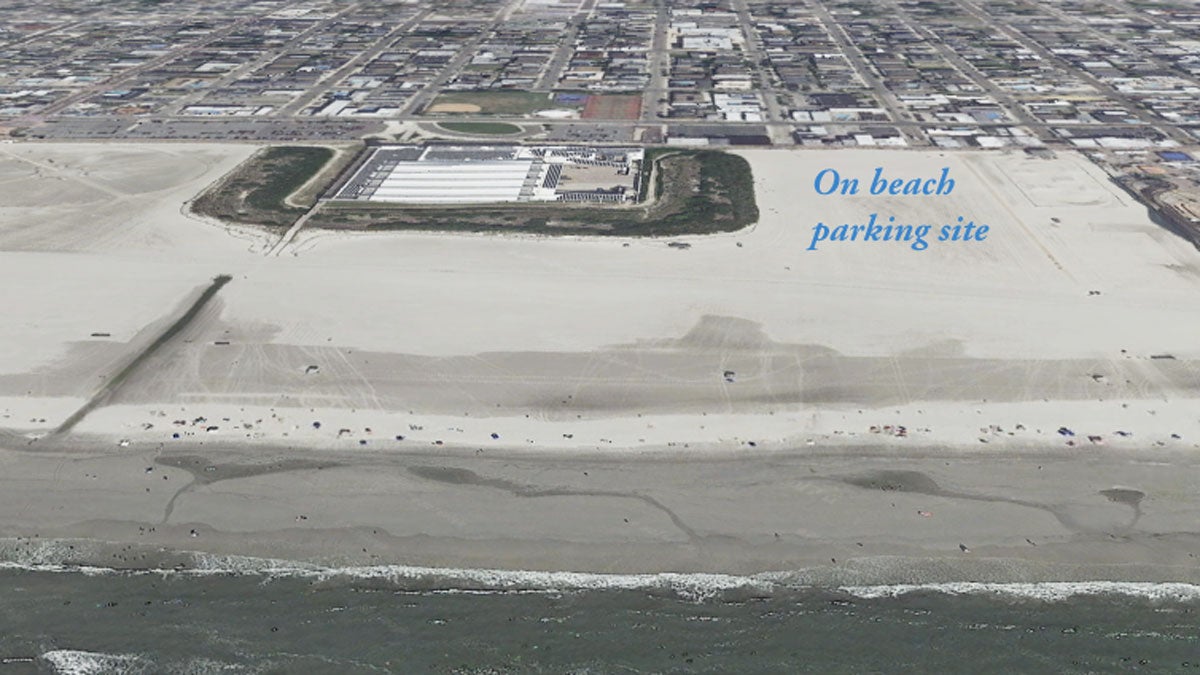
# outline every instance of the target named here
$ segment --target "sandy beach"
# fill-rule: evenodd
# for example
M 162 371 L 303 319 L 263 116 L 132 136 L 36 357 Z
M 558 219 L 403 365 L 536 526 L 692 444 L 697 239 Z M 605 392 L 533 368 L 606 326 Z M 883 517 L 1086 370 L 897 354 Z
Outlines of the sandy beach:
M 922 560 L 920 576 L 1005 579 L 1195 579 L 1197 457 L 1200 254 L 1165 230 L 1081 155 L 1039 159 L 1021 153 L 745 150 L 755 172 L 762 222 L 743 233 L 685 238 L 686 250 L 653 240 L 302 232 L 274 256 L 275 236 L 190 217 L 186 202 L 254 151 L 245 145 L 9 144 L 0 149 L 0 281 L 15 292 L 0 297 L 0 388 L 0 537 L 65 539 L 338 563 L 629 571 L 751 572 L 805 569 L 898 582 Z M 898 242 L 826 242 L 809 252 L 814 224 L 860 223 L 872 212 L 904 222 L 953 223 L 959 215 L 990 225 L 986 242 L 933 242 L 921 252 Z M 831 165 L 844 175 L 955 176 L 955 191 L 941 197 L 818 196 L 812 178 Z M 232 278 L 176 336 L 146 352 L 218 274 Z M 67 433 L 53 431 L 101 391 L 104 399 Z
M 747 575 L 780 571 L 787 581 L 831 586 L 938 582 L 1165 581 L 1200 583 L 1200 534 L 1195 529 L 1197 460 L 1189 453 L 1094 451 L 1086 454 L 1052 451 L 982 455 L 934 449 L 897 453 L 863 448 L 803 452 L 729 453 L 641 453 L 636 456 L 478 454 L 472 451 L 328 453 L 281 448 L 228 451 L 195 446 L 173 450 L 41 453 L 4 451 L 0 494 L 5 558 L 28 564 L 87 564 L 112 567 L 247 569 L 224 555 L 313 562 L 328 566 L 408 566 L 619 573 L 694 572 Z M 163 554 L 163 550 L 203 552 L 207 557 Z

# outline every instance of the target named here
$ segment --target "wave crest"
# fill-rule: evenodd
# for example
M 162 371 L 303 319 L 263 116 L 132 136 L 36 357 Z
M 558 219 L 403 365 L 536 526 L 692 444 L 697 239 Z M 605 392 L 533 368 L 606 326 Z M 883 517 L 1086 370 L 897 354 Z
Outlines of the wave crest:
M 65 649 L 49 651 L 41 655 L 39 659 L 51 668 L 58 675 L 132 675 L 153 672 L 153 664 L 138 656 L 125 654 L 111 654 Z
M 948 595 L 993 595 L 1018 599 L 1028 599 L 1049 602 L 1062 602 L 1076 597 L 1091 596 L 1118 596 L 1133 597 L 1162 602 L 1200 602 L 1200 585 L 1169 582 L 1139 582 L 1085 581 L 1079 582 L 998 583 L 968 582 L 858 586 L 841 586 L 839 590 L 852 596 L 864 599 L 894 598 L 917 593 L 934 593 Z
M 210 576 L 262 577 L 266 583 L 276 580 L 302 579 L 325 583 L 375 583 L 397 591 L 455 593 L 569 592 L 584 591 L 638 591 L 667 594 L 690 601 L 777 596 L 800 593 L 821 593 L 865 599 L 895 598 L 916 593 L 934 593 L 950 595 L 991 595 L 1016 599 L 1059 602 L 1082 596 L 1130 597 L 1163 602 L 1200 602 L 1200 585 L 1178 582 L 1064 581 L 1022 582 L 957 582 L 854 585 L 830 576 L 832 570 L 821 568 L 743 575 L 669 572 L 638 574 L 623 574 L 447 568 L 398 565 L 354 566 L 330 566 L 274 559 L 206 554 L 195 552 L 173 552 L 160 567 L 124 569 L 70 563 L 74 556 L 57 556 L 49 553 L 79 552 L 79 546 L 68 548 L 47 543 L 34 558 L 0 563 L 0 570 L 80 574 L 90 576 L 119 575 L 158 575 L 166 577 Z

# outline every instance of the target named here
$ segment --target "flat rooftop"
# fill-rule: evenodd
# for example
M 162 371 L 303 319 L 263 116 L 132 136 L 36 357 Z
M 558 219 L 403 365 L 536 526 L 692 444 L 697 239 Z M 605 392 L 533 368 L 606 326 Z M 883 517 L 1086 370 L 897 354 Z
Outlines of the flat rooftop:
M 535 201 L 588 201 L 618 203 L 636 201 L 644 152 L 641 148 L 618 148 L 578 146 L 436 146 L 378 146 L 366 149 L 367 156 L 356 171 L 332 197 L 337 200 L 422 204 L 530 202 Z
M 531 159 L 521 160 L 495 160 L 472 162 L 435 161 L 417 162 L 402 162 L 393 167 L 374 190 L 370 199 L 376 201 L 444 203 L 464 203 L 494 201 L 518 201 L 534 163 Z

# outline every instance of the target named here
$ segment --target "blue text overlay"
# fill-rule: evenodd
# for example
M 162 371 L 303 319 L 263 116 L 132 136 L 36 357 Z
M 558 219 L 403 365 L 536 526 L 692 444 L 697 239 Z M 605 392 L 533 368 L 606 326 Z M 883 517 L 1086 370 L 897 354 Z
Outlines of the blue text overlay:
M 895 241 L 908 243 L 912 250 L 921 251 L 928 249 L 930 239 L 940 242 L 981 242 L 986 240 L 991 226 L 977 223 L 963 216 L 958 216 L 955 221 L 947 223 L 899 223 L 895 216 L 884 216 L 871 212 L 861 223 L 845 223 L 834 226 L 819 222 L 814 226 L 811 242 L 807 250 L 817 250 L 817 245 L 826 242 L 880 242 Z M 834 168 L 825 168 L 817 174 L 813 182 L 814 191 L 820 196 L 841 195 L 902 196 L 937 197 L 953 194 L 957 182 L 950 175 L 950 169 L 944 166 L 937 175 L 914 178 L 885 176 L 883 167 L 877 167 L 869 178 L 862 182 L 857 178 L 844 177 Z

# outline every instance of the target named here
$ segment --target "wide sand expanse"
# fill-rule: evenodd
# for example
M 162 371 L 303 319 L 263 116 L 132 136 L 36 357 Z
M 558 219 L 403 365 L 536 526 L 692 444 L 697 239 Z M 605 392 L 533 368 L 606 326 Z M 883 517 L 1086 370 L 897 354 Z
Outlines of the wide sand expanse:
M 434 564 L 639 569 L 767 569 L 861 556 L 964 554 L 957 544 L 995 556 L 1034 559 L 1035 534 L 1075 548 L 1110 537 L 1172 536 L 1170 549 L 1139 559 L 1132 544 L 1108 560 L 1171 566 L 1196 551 L 1184 514 L 1194 512 L 1194 453 L 1200 438 L 1198 393 L 1200 254 L 1150 221 L 1147 213 L 1080 155 L 1040 159 L 1019 154 L 858 151 L 749 151 L 763 219 L 743 233 L 685 238 L 686 250 L 651 240 L 303 232 L 277 255 L 268 255 L 277 237 L 206 223 L 186 214 L 185 202 L 252 152 L 249 146 L 181 145 L 20 144 L 0 146 L 0 278 L 9 291 L 0 298 L 0 424 L 8 450 L 0 533 L 128 539 L 152 523 L 202 550 Z M 917 520 L 891 520 L 855 477 L 906 467 L 932 479 L 914 491 L 956 501 L 954 526 L 915 503 L 893 507 Z M 889 178 L 952 176 L 955 191 L 945 196 L 819 196 L 813 178 L 828 166 L 867 185 L 876 166 Z M 899 242 L 824 242 L 809 250 L 815 224 L 863 223 L 871 215 L 935 227 L 923 252 Z M 335 472 L 304 465 L 261 476 L 203 480 L 165 505 L 190 479 L 181 456 L 215 467 L 299 459 L 352 464 Z M 182 331 L 128 368 L 220 273 L 233 277 Z M 990 226 L 986 241 L 934 242 L 939 227 L 960 217 Z M 99 481 L 84 507 L 62 509 L 54 522 L 35 516 L 70 494 L 86 494 L 73 480 Z M 326 515 L 324 544 L 310 542 L 300 496 L 314 498 Z M 612 469 L 593 488 L 541 477 L 557 465 L 577 479 L 597 462 Z M 366 558 L 332 542 L 369 529 L 376 537 Z M 90 398 L 107 391 L 70 434 L 50 433 Z M 1117 486 L 1149 495 L 1132 506 L 1099 493 Z M 956 458 L 943 475 L 942 459 L 900 460 L 933 447 Z M 169 480 L 139 494 L 128 472 Z M 789 498 L 809 467 L 825 477 Z M 644 548 L 672 542 L 682 548 L 654 558 Z M 673 518 L 668 500 L 684 500 L 692 515 Z M 775 461 L 784 462 L 791 478 L 772 481 Z M 1066 482 L 1077 489 L 1060 500 L 1050 494 Z M 626 510 L 647 529 L 629 534 Z M 1035 475 L 1041 456 L 1059 473 Z M 729 543 L 694 547 L 688 537 Z
M 627 572 L 795 573 L 786 580 L 824 585 L 982 581 L 1008 582 L 1104 580 L 1200 582 L 1195 456 L 1158 450 L 1135 457 L 1107 448 L 1081 455 L 1056 449 L 1024 454 L 850 451 L 666 454 L 516 457 L 469 451 L 328 453 L 282 448 L 219 450 L 207 446 L 182 448 L 52 453 L 0 452 L 0 533 L 0 557 L 28 563 L 86 563 L 119 567 L 244 567 L 243 563 L 161 555 L 161 549 L 347 565 L 406 565 L 463 568 Z

